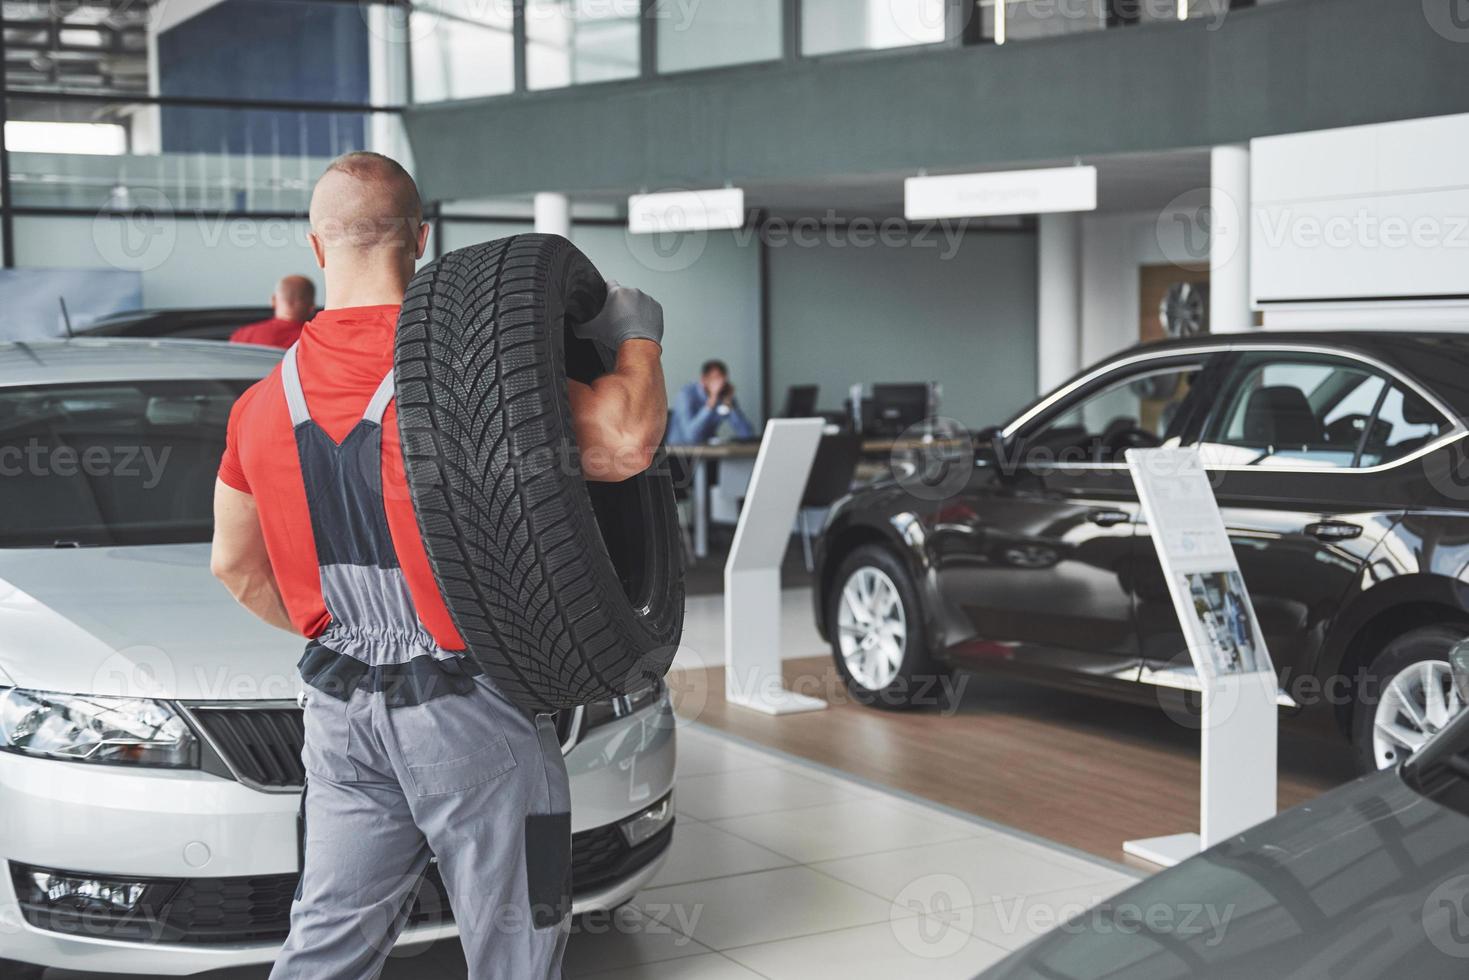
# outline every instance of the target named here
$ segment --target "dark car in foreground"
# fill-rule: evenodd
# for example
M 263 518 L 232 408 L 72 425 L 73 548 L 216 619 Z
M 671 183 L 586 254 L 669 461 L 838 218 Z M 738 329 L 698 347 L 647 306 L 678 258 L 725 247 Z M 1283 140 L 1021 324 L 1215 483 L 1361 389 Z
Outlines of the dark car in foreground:
M 1253 828 L 1078 915 L 983 974 L 981 980 L 1270 980 L 1277 978 L 1360 980 L 1459 980 L 1469 974 L 1469 713 L 1464 713 L 1399 768 L 1367 776 Z
M 1362 772 L 1394 765 L 1446 725 L 1462 705 L 1450 680 L 1446 652 L 1469 634 L 1469 482 L 1464 419 L 1469 416 L 1469 335 L 1362 331 L 1215 336 L 1143 346 L 1113 356 L 1030 406 L 1004 427 L 983 432 L 957 479 L 915 483 L 897 476 L 860 489 L 832 507 L 817 553 L 816 621 L 853 696 L 872 705 L 902 707 L 925 702 L 935 673 L 951 669 L 994 672 L 1150 703 L 1173 703 L 1200 687 L 1125 462 L 1129 448 L 1198 446 L 1207 468 L 1280 681 L 1279 703 L 1286 724 L 1351 740 Z

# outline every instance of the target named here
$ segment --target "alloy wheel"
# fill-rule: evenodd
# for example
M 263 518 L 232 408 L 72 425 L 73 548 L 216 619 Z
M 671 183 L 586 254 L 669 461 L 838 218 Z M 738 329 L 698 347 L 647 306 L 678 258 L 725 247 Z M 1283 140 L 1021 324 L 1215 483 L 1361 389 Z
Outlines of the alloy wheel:
M 1379 700 L 1374 717 L 1373 738 L 1375 759 L 1379 768 L 1389 768 L 1411 755 L 1451 720 L 1464 706 L 1454 686 L 1450 665 L 1445 661 L 1427 660 L 1409 666 L 1392 678 Z
M 876 691 L 886 688 L 896 677 L 903 662 L 908 635 L 905 610 L 896 585 L 887 572 L 872 566 L 864 566 L 855 570 L 843 585 L 838 613 L 839 648 L 849 675 L 867 690 Z

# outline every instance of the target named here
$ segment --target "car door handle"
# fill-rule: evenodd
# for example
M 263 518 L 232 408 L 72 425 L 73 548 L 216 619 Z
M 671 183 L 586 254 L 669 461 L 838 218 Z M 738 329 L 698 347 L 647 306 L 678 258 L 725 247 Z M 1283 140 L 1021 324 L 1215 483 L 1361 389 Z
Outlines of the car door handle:
M 1087 516 L 1088 521 L 1102 527 L 1110 527 L 1126 523 L 1131 520 L 1131 515 L 1126 511 L 1115 509 L 1092 509 Z
M 1353 539 L 1360 536 L 1363 529 L 1358 525 L 1342 521 L 1324 521 L 1308 524 L 1304 529 L 1304 533 L 1322 541 L 1341 541 Z

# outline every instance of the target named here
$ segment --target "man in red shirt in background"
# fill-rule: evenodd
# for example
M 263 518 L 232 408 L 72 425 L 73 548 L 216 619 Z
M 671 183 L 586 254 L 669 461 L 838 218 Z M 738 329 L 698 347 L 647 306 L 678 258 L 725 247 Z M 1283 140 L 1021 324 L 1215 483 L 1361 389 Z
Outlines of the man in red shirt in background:
M 315 311 L 315 286 L 309 278 L 299 275 L 287 275 L 279 281 L 271 298 L 273 313 L 272 318 L 238 328 L 229 337 L 230 342 L 262 345 L 288 348 L 298 340 L 304 326 Z
M 242 395 L 231 414 L 215 497 L 214 572 L 245 607 L 267 622 L 309 639 L 299 666 L 305 686 L 305 861 L 287 938 L 271 980 L 353 980 L 377 976 L 403 927 L 429 858 L 437 858 L 473 980 L 547 980 L 559 977 L 570 903 L 570 795 L 566 770 L 551 715 L 531 716 L 508 701 L 468 655 L 436 585 L 408 493 L 394 405 L 393 349 L 399 307 L 429 235 L 413 180 L 397 163 L 378 154 L 351 153 L 335 161 L 315 187 L 310 209 L 312 249 L 325 272 L 326 304 L 273 372 Z M 646 469 L 662 436 L 667 407 L 661 365 L 662 310 L 639 291 L 610 286 L 607 305 L 576 332 L 617 352 L 616 368 L 590 385 L 568 384 L 573 426 L 587 479 L 617 481 Z

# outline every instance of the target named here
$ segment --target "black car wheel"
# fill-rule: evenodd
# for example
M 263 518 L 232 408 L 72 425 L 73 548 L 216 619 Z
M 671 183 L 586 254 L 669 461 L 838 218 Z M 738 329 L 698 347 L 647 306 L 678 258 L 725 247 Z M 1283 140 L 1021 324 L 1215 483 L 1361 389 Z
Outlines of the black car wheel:
M 891 709 L 903 709 L 940 704 L 940 674 L 928 648 L 921 607 L 910 576 L 900 560 L 885 548 L 864 544 L 841 562 L 826 600 L 831 647 L 837 669 L 853 698 L 864 704 Z
M 645 687 L 666 673 L 680 639 L 684 609 L 683 569 L 672 484 L 661 454 L 649 471 L 619 483 L 588 483 L 582 475 L 567 393 L 567 379 L 589 383 L 605 372 L 598 350 L 571 330 L 600 311 L 606 295 L 603 279 L 589 260 L 563 237 L 527 234 L 455 250 L 418 272 L 409 285 L 397 328 L 395 367 L 399 423 L 409 486 L 425 547 L 447 605 L 472 654 L 507 697 L 528 711 L 552 711 L 616 697 Z
M 1393 640 L 1372 662 L 1365 677 L 1358 683 L 1353 720 L 1353 743 L 1358 769 L 1364 773 L 1394 766 L 1411 755 L 1423 741 L 1440 730 L 1464 707 L 1453 684 L 1448 653 L 1469 634 L 1469 630 L 1457 626 L 1437 625 L 1412 630 Z

